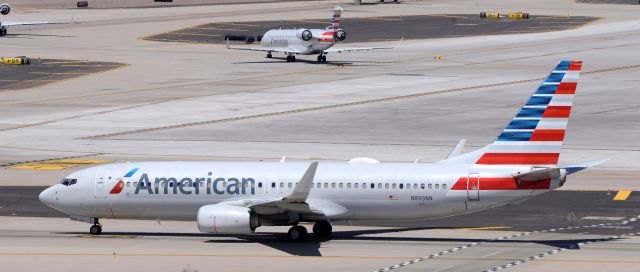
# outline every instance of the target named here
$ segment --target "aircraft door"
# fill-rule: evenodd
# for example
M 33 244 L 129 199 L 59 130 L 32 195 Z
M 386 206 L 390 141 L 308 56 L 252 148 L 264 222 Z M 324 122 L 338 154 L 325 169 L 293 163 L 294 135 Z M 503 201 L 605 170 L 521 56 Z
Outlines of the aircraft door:
M 96 174 L 95 178 L 94 197 L 98 199 L 105 198 L 107 197 L 107 179 L 109 175 L 110 174 L 106 171 L 101 171 Z
M 471 201 L 476 201 L 480 200 L 480 179 L 479 174 L 475 173 L 470 173 L 467 178 L 467 190 L 468 200 Z

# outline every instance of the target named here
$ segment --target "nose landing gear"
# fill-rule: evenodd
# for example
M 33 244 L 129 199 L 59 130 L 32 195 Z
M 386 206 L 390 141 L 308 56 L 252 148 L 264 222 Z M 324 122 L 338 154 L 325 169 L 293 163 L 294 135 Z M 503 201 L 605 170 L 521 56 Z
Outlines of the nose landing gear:
M 98 218 L 95 218 L 94 221 L 93 225 L 90 228 L 90 234 L 95 235 L 100 235 L 102 231 L 102 228 L 98 221 Z

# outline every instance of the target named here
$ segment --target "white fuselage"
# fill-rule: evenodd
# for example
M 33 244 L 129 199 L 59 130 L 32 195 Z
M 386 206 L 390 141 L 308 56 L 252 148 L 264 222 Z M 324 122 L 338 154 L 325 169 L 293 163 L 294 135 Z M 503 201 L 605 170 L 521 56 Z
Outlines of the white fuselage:
M 88 168 L 69 175 L 68 179 L 76 179 L 77 183 L 68 186 L 57 184 L 44 191 L 41 197 L 46 204 L 67 214 L 97 218 L 120 218 L 186 220 L 195 220 L 198 209 L 203 206 L 222 202 L 247 201 L 254 199 L 276 199 L 284 197 L 291 192 L 309 164 L 301 162 L 143 162 L 114 164 Z M 464 213 L 507 203 L 549 191 L 560 186 L 556 181 L 532 187 L 518 185 L 511 177 L 519 171 L 530 171 L 531 167 L 472 165 L 394 163 L 357 164 L 338 162 L 324 162 L 319 164 L 307 202 L 311 208 L 322 210 L 328 220 L 405 220 L 430 218 Z
M 260 44 L 263 49 L 276 48 L 294 48 L 299 50 L 299 54 L 306 55 L 318 54 L 331 47 L 336 43 L 332 32 L 322 29 L 307 29 L 312 32 L 312 37 L 310 40 L 306 41 L 299 36 L 300 30 L 292 29 L 274 29 L 266 32 L 263 36 Z

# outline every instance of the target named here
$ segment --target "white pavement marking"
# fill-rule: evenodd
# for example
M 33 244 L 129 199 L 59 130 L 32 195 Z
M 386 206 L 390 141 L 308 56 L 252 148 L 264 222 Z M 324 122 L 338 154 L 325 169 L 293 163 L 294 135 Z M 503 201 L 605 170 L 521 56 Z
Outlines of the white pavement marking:
M 383 272 L 392 270 L 420 262 L 440 256 L 460 251 L 463 249 L 474 247 L 492 241 L 485 241 L 481 242 L 474 242 L 429 255 L 406 262 L 375 270 L 372 272 Z M 548 229 L 544 230 L 524 232 L 495 238 L 493 241 L 500 241 L 529 235 L 539 233 L 553 232 L 561 230 L 592 228 L 605 226 L 620 225 L 627 225 L 631 220 L 625 220 L 619 223 L 605 223 L 581 226 L 574 226 Z M 521 264 L 525 262 L 567 250 L 566 248 L 557 248 L 544 253 L 540 254 L 499 266 L 485 271 L 485 272 L 501 270 L 512 266 Z M 616 236 L 584 242 L 585 244 L 593 242 L 606 241 L 622 238 L 621 234 Z M 640 235 L 640 232 L 636 233 L 632 233 L 625 236 Z M 640 214 L 634 218 L 640 219 Z
M 502 253 L 500 252 L 493 252 L 495 253 L 488 254 L 481 257 L 481 258 L 485 258 L 493 256 Z
M 449 267 L 445 267 L 437 270 L 434 272 L 438 272 L 454 267 L 452 266 L 447 266 Z

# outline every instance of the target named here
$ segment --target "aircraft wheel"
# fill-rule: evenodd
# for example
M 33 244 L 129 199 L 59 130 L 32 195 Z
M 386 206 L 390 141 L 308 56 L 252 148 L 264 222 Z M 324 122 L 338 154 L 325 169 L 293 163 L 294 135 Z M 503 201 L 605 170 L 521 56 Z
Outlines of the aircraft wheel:
M 327 61 L 327 60 L 326 56 L 322 56 L 322 60 L 320 60 L 324 63 L 328 62 Z
M 102 229 L 100 225 L 94 225 L 90 227 L 90 233 L 93 235 L 100 235 L 102 231 Z
M 291 58 L 291 62 L 295 62 L 296 60 L 296 59 L 295 55 L 292 55 Z
M 291 56 L 289 55 L 287 55 L 286 60 L 287 62 L 291 62 Z
M 326 238 L 330 236 L 332 232 L 332 227 L 330 223 L 328 222 L 318 222 L 314 224 L 313 229 L 313 233 L 316 238 Z
M 266 57 L 267 58 L 272 58 L 272 54 L 270 53 L 268 53 Z
M 322 57 L 320 54 L 317 58 L 317 62 L 320 63 L 322 62 Z
M 301 226 L 297 225 L 290 228 L 290 230 L 288 232 L 289 239 L 295 241 L 304 241 L 307 237 L 308 233 L 306 228 L 303 226 Z

